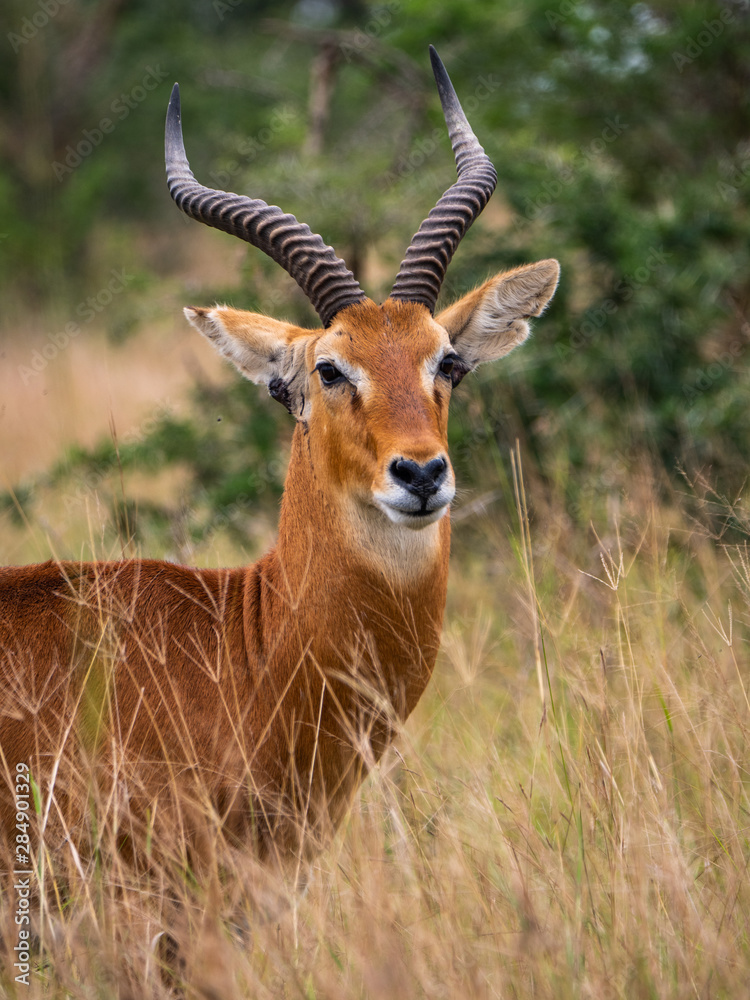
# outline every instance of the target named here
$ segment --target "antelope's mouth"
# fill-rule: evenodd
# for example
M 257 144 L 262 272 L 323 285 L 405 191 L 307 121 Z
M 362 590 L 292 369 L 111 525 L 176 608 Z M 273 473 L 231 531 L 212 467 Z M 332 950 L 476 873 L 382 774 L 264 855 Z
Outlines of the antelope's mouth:
M 417 498 L 410 496 L 396 498 L 382 493 L 374 495 L 375 504 L 388 518 L 393 523 L 418 530 L 436 522 L 445 515 L 448 510 L 455 491 L 451 490 L 440 491 L 451 495 L 447 496 L 434 496 L 419 503 L 413 503 Z
M 418 530 L 434 523 L 444 516 L 450 505 L 445 504 L 436 509 L 423 509 L 415 511 L 406 511 L 388 504 L 379 504 L 377 505 L 393 523 Z

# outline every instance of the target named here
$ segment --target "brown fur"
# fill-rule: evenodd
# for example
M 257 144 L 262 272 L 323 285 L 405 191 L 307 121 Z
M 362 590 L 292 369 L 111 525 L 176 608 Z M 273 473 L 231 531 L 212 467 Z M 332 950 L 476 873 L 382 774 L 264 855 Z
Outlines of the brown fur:
M 450 531 L 447 515 L 415 528 L 392 522 L 373 496 L 391 485 L 388 469 L 395 456 L 423 463 L 446 453 L 450 380 L 435 372 L 445 353 L 461 353 L 461 335 L 471 328 L 471 366 L 506 352 L 529 332 L 522 317 L 539 312 L 553 292 L 558 270 L 545 262 L 520 270 L 530 291 L 522 302 L 507 275 L 492 280 L 434 321 L 424 306 L 388 300 L 380 307 L 368 300 L 342 310 L 329 330 L 311 331 L 231 309 L 187 309 L 188 318 L 253 381 L 269 384 L 297 417 L 276 547 L 248 569 L 200 570 L 149 560 L 91 564 L 53 563 L 0 570 L 0 812 L 7 832 L 14 826 L 13 778 L 16 762 L 29 763 L 55 836 L 81 839 L 92 781 L 105 803 L 125 803 L 132 826 L 195 822 L 190 810 L 213 817 L 231 838 L 253 841 L 260 854 L 294 851 L 331 834 L 364 774 L 380 758 L 398 723 L 408 717 L 429 681 L 438 649 L 446 594 Z M 352 381 L 326 388 L 315 369 L 321 358 L 340 366 Z M 492 317 L 494 343 L 483 358 L 475 355 L 489 322 L 482 310 Z M 498 294 L 513 286 L 511 316 L 499 319 Z

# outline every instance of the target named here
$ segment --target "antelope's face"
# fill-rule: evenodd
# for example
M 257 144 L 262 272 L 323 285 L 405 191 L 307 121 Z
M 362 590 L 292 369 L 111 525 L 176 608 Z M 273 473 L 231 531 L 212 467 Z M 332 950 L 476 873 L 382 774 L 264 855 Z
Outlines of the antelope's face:
M 308 345 L 310 406 L 308 420 L 313 461 L 326 469 L 328 484 L 342 498 L 395 523 L 419 529 L 441 518 L 455 494 L 455 482 L 447 452 L 447 416 L 456 356 L 446 331 L 430 317 L 427 309 L 419 304 L 388 301 L 380 308 L 368 300 L 340 312 L 332 326 Z
M 444 516 L 455 494 L 455 480 L 447 449 L 447 421 L 451 392 L 464 375 L 481 363 L 502 357 L 529 336 L 527 317 L 541 313 L 557 284 L 558 268 L 556 261 L 545 261 L 496 276 L 433 319 L 426 305 L 389 299 L 380 307 L 367 298 L 339 311 L 328 329 L 310 331 L 260 315 L 226 308 L 186 309 L 187 318 L 252 381 L 264 384 L 306 428 L 310 455 L 317 480 L 338 505 L 347 505 L 360 515 L 419 530 Z
M 528 336 L 528 317 L 539 315 L 555 290 L 559 272 L 557 261 L 547 260 L 496 276 L 433 319 L 432 315 L 446 268 L 462 236 L 487 203 L 497 183 L 497 173 L 471 129 L 450 80 L 434 48 L 429 47 L 432 66 L 456 162 L 458 177 L 420 226 L 407 250 L 389 297 L 381 307 L 369 300 L 342 259 L 304 224 L 263 201 L 203 187 L 190 170 L 183 143 L 179 89 L 175 84 L 167 113 L 165 144 L 168 183 L 171 195 L 182 210 L 199 221 L 242 238 L 267 253 L 293 276 L 318 312 L 325 329 L 312 332 L 266 317 L 225 308 L 185 310 L 188 317 L 252 381 L 264 384 L 306 427 L 310 456 L 318 484 L 359 517 L 379 518 L 383 523 L 421 530 L 444 516 L 455 493 L 455 482 L 447 451 L 447 413 L 452 388 L 476 365 L 502 357 Z

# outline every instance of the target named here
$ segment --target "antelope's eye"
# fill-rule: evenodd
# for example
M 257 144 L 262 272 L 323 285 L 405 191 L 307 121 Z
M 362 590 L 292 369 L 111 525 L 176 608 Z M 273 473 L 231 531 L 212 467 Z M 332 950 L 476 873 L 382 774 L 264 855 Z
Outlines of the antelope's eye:
M 323 361 L 319 363 L 316 367 L 321 379 L 322 383 L 327 386 L 333 385 L 345 380 L 345 376 L 331 363 Z
M 452 355 L 447 355 L 440 364 L 439 370 L 442 375 L 449 377 L 452 375 L 456 361 L 456 357 Z

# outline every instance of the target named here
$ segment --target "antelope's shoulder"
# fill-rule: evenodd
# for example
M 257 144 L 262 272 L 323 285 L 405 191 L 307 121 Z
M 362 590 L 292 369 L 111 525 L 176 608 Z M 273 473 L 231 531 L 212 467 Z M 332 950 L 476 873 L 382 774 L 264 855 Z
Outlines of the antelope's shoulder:
M 0 567 L 0 635 L 16 633 L 33 634 L 35 627 L 55 623 L 81 628 L 87 619 L 92 617 L 99 621 L 131 621 L 137 616 L 168 618 L 172 614 L 201 609 L 213 617 L 222 617 L 230 603 L 241 598 L 245 570 L 238 569 L 198 569 L 160 560 L 130 560 L 97 562 L 50 561 L 18 567 Z

